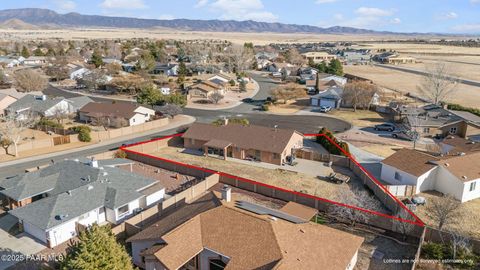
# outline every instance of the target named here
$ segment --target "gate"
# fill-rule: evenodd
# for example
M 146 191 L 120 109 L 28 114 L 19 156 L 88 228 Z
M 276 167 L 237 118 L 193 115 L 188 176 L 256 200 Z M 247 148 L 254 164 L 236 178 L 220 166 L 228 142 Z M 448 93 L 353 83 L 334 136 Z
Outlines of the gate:
M 59 136 L 61 137 L 57 137 L 53 138 L 54 146 L 65 144 L 71 143 L 70 142 L 70 137 L 68 136 Z

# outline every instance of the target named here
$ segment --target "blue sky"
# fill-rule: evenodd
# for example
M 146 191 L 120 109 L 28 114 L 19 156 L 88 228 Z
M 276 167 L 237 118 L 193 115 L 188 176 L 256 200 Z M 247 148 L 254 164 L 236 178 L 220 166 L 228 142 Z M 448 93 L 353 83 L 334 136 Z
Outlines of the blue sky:
M 34 7 L 53 9 L 61 13 L 74 12 L 102 15 L 162 19 L 184 18 L 193 19 L 220 19 L 249 20 L 314 25 L 324 27 L 339 25 L 378 30 L 384 30 L 402 32 L 476 33 L 480 34 L 480 0 L 311 0 L 174 0 L 28 0 L 0 0 L 0 9 Z

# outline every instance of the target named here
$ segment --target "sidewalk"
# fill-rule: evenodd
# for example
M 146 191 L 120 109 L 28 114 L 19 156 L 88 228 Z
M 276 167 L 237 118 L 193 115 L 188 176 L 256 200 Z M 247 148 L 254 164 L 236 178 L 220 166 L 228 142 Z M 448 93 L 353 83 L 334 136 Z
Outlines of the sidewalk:
M 143 133 L 133 134 L 126 136 L 119 137 L 112 140 L 103 141 L 95 144 L 91 144 L 87 146 L 51 153 L 51 147 L 49 150 L 49 154 L 39 155 L 30 157 L 22 158 L 10 161 L 0 163 L 0 168 L 38 160 L 69 154 L 84 150 L 92 149 L 103 146 L 116 143 L 120 143 L 128 140 L 132 140 L 138 137 L 146 136 L 156 134 L 156 133 L 176 128 L 193 123 L 196 119 L 193 117 L 185 115 L 180 115 L 170 120 L 169 124 L 159 129 L 155 129 L 147 131 Z

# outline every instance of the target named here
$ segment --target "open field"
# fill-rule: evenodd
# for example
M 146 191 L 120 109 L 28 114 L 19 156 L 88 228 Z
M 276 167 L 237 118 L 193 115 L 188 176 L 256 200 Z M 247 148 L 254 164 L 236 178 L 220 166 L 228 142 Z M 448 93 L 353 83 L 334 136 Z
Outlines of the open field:
M 374 66 L 364 65 L 366 66 L 345 66 L 344 68 L 345 72 L 370 79 L 380 86 L 383 87 L 405 93 L 411 93 L 418 94 L 419 92 L 417 86 L 421 84 L 423 77 L 418 75 L 413 74 L 400 71 L 392 70 Z M 480 108 L 480 88 L 461 84 L 460 83 L 454 95 L 450 98 L 449 102 L 457 103 L 462 105 L 476 108 Z
M 242 44 L 246 42 L 252 42 L 256 45 L 263 45 L 273 43 L 320 42 L 337 41 L 352 41 L 393 40 L 405 40 L 412 37 L 404 35 L 354 35 L 332 34 L 284 33 L 253 33 L 219 32 L 203 32 L 183 31 L 165 28 L 141 29 L 123 29 L 117 28 L 113 29 L 101 28 L 92 28 L 90 29 L 57 29 L 35 30 L 3 30 L 0 34 L 0 39 L 14 40 L 51 39 L 78 40 L 82 39 L 129 38 L 144 38 L 167 39 L 185 40 L 200 39 L 212 39 L 227 40 L 236 43 Z M 465 37 L 456 36 L 452 39 L 460 39 Z M 425 35 L 425 39 L 431 36 Z

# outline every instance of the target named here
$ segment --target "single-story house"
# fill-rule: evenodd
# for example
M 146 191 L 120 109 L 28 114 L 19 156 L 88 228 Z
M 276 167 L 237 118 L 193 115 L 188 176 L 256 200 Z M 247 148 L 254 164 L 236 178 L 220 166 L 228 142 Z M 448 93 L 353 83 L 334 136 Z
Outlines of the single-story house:
M 163 199 L 165 194 L 165 188 L 155 180 L 146 178 L 116 167 L 131 164 L 133 161 L 120 159 L 100 161 L 83 159 L 85 160 L 67 160 L 59 162 L 38 171 L 21 174 L 14 177 L 0 180 L 1 193 L 6 196 L 9 203 L 9 214 L 18 218 L 21 229 L 47 245 L 49 247 L 54 247 L 71 239 L 86 227 L 95 223 L 100 224 L 110 223 L 117 224 L 134 215 L 140 210 L 154 205 Z
M 0 65 L 4 65 L 7 68 L 11 68 L 19 66 L 21 63 L 18 59 L 7 57 L 0 57 Z
M 477 162 L 480 158 L 480 151 L 451 153 L 449 155 L 435 156 L 417 150 L 407 149 L 401 149 L 381 162 L 382 166 L 381 173 L 381 179 L 391 185 L 404 186 L 402 185 L 415 186 L 416 193 L 427 191 L 437 191 L 442 193 L 451 195 L 460 201 L 464 202 L 480 198 L 480 167 Z
M 89 69 L 82 67 L 77 67 L 69 71 L 69 78 L 72 80 L 76 80 L 83 79 L 85 74 L 87 74 L 91 71 Z
M 236 205 L 226 200 L 222 200 L 222 204 L 201 212 L 180 215 L 180 219 L 175 219 L 175 212 L 171 218 L 166 217 L 166 222 L 161 222 L 148 227 L 136 236 L 126 240 L 132 244 L 133 261 L 136 265 L 146 269 L 168 270 L 179 269 L 314 269 L 351 270 L 355 267 L 359 250 L 364 240 L 362 237 L 323 225 L 314 223 L 286 212 L 265 207 L 238 200 Z M 265 210 L 265 214 L 244 210 L 248 206 Z
M 336 82 L 338 86 L 345 86 L 347 82 L 347 78 L 340 76 L 323 73 L 319 74 L 318 75 L 318 79 L 321 81 L 328 82 L 332 80 Z
M 333 86 L 326 89 L 311 97 L 310 100 L 311 106 L 317 107 L 324 106 L 328 106 L 335 109 L 335 108 L 339 108 L 342 102 L 343 88 L 337 86 Z
M 212 155 L 221 157 L 226 159 L 229 158 L 244 159 L 251 158 L 263 162 L 281 165 L 287 162 L 287 157 L 291 157 L 294 153 L 295 149 L 302 148 L 304 136 L 296 130 L 265 127 L 261 126 L 249 125 L 230 124 L 225 119 L 225 124 L 220 126 L 208 124 L 195 123 L 181 136 L 184 140 L 184 147 L 188 149 L 201 150 L 207 155 Z
M 178 70 L 179 66 L 176 64 L 166 63 L 168 64 L 158 63 L 157 63 L 155 67 L 152 72 L 152 73 L 157 74 L 163 74 L 169 76 L 177 76 L 178 74 Z
M 11 96 L 6 94 L 0 93 L 0 116 L 3 116 L 5 113 L 5 109 L 12 104 L 17 101 L 17 99 Z
M 189 98 L 207 98 L 213 93 L 217 91 L 218 91 L 222 94 L 226 93 L 225 92 L 225 89 L 223 85 L 218 84 L 211 81 L 205 80 L 207 81 L 202 81 L 198 83 L 194 84 L 188 88 L 188 94 Z
M 327 63 L 337 58 L 337 56 L 332 54 L 330 54 L 327 52 L 305 52 L 307 53 L 302 53 L 302 56 L 309 61 L 314 61 L 312 62 L 317 63 L 326 62 Z
M 476 138 L 471 139 L 467 139 L 454 135 L 450 135 L 437 142 L 438 146 L 440 147 L 439 152 L 443 155 L 448 155 L 452 153 L 468 153 L 476 151 L 480 151 L 480 140 L 475 140 Z
M 72 105 L 74 113 L 75 112 L 77 112 L 86 105 L 92 102 L 94 102 L 90 97 L 84 96 L 78 96 L 80 97 L 76 97 L 67 99 L 68 102 Z
M 10 105 L 4 110 L 7 115 L 16 115 L 20 118 L 24 117 L 28 114 L 32 114 L 37 116 L 46 117 L 52 117 L 58 114 L 72 114 L 76 112 L 71 103 L 67 99 L 59 97 L 53 98 L 48 97 L 45 95 L 35 96 L 37 95 L 26 95 L 19 99 Z
M 33 66 L 37 66 L 46 64 L 48 62 L 48 58 L 44 56 L 30 56 L 23 61 L 23 65 Z
M 155 114 L 155 110 L 133 103 L 120 102 L 114 103 L 102 103 L 90 102 L 84 106 L 78 111 L 79 115 L 79 120 L 86 122 L 102 122 L 104 118 L 108 121 L 113 121 L 119 119 L 125 119 L 129 126 L 139 125 L 144 123 L 150 120 Z

